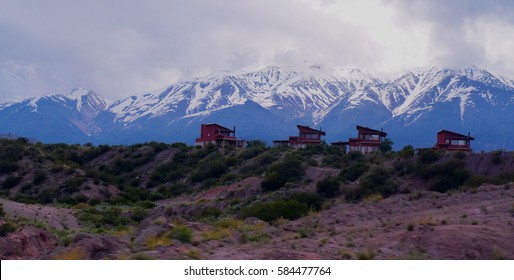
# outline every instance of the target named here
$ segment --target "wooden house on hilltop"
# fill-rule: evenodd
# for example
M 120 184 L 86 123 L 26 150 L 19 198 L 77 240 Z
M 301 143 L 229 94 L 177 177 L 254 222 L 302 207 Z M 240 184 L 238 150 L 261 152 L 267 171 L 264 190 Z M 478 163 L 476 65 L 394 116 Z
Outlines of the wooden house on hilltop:
M 214 123 L 210 124 L 201 124 L 201 133 L 200 138 L 195 138 L 195 145 L 200 146 L 204 146 L 210 143 L 214 144 L 218 147 L 223 148 L 227 146 L 233 146 L 238 148 L 245 147 L 246 143 L 244 139 L 238 138 L 235 135 L 235 129 L 230 129 Z
M 327 132 L 325 132 L 320 129 L 318 130 L 311 128 L 308 126 L 296 125 L 299 131 L 297 136 L 289 136 L 289 140 L 273 140 L 274 146 L 281 145 L 288 145 L 294 148 L 305 148 L 308 146 L 316 145 L 320 145 L 322 140 L 321 141 L 321 136 L 325 136 Z
M 446 130 L 442 130 L 437 133 L 437 141 L 435 145 L 434 144 L 434 149 L 439 150 L 450 150 L 467 151 L 471 151 L 470 142 L 475 139 L 469 135 L 471 134 L 465 135 L 450 131 Z
M 381 131 L 375 130 L 370 128 L 357 125 L 356 128 L 358 132 L 358 138 L 349 138 L 348 144 L 349 148 L 349 151 L 359 151 L 363 153 L 379 152 L 383 140 L 388 134 L 380 130 Z

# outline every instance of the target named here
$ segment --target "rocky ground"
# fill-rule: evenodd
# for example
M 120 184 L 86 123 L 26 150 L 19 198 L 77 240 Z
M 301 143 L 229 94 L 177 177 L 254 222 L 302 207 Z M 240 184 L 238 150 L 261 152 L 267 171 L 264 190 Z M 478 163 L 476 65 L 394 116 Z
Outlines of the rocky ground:
M 227 218 L 211 219 L 207 221 L 190 222 L 178 215 L 166 213 L 166 206 L 184 204 L 184 199 L 162 201 L 139 227 L 109 235 L 99 234 L 77 233 L 66 247 L 51 231 L 29 225 L 24 226 L 0 239 L 0 258 L 5 259 L 33 259 L 37 258 L 78 259 L 123 259 L 134 258 L 169 259 L 419 259 L 514 259 L 514 183 L 500 186 L 484 185 L 473 191 L 442 193 L 424 191 L 395 195 L 388 198 L 352 203 L 347 203 L 341 198 L 334 200 L 323 210 L 293 221 L 279 220 L 270 224 L 253 218 L 242 220 Z M 7 216 L 16 215 L 56 227 L 80 231 L 71 210 L 47 206 L 25 205 L 2 200 Z M 215 188 L 195 195 L 193 199 L 207 202 L 223 199 L 232 191 L 250 191 L 258 185 L 258 178 L 251 178 L 241 184 Z M 173 228 L 183 224 L 192 230 L 192 239 L 187 243 L 168 237 Z

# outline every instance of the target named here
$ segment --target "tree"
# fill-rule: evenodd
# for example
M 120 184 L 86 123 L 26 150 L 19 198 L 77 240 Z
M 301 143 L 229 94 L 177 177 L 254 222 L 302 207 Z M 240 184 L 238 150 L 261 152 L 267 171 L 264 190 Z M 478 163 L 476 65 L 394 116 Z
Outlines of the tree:
M 400 155 L 404 158 L 412 158 L 414 156 L 415 152 L 414 147 L 411 145 L 405 145 L 401 151 L 400 150 Z
M 384 138 L 381 144 L 380 149 L 381 152 L 384 153 L 391 151 L 392 151 L 393 143 L 389 138 Z

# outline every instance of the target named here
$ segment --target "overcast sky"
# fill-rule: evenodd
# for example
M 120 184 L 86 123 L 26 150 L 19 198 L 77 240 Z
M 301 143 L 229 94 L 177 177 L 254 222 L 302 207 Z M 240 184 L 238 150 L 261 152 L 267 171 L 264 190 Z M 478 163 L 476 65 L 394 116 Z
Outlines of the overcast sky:
M 218 70 L 251 71 L 272 64 L 289 67 L 308 62 L 334 66 L 362 68 L 391 77 L 418 66 L 463 67 L 473 65 L 514 78 L 514 1 L 508 0 L 407 0 L 354 0 L 310 0 L 144 0 L 77 1 L 69 0 L 0 0 L 0 102 L 19 100 L 32 96 L 66 92 L 75 87 L 88 87 L 107 98 L 115 98 L 141 93 Z

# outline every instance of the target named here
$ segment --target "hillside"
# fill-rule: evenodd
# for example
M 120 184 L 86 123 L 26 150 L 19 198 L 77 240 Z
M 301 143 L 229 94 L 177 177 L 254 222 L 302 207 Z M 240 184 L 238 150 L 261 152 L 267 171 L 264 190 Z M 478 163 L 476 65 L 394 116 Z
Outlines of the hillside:
M 241 150 L 191 147 L 183 144 L 146 143 L 127 146 L 46 144 L 31 143 L 24 139 L 0 139 L 0 181 L 2 209 L 0 213 L 0 259 L 372 259 L 514 259 L 514 159 L 514 152 L 470 153 L 442 153 L 431 150 L 414 150 L 409 146 L 398 152 L 364 155 L 358 153 L 342 154 L 328 145 L 301 150 L 267 147 L 258 141 L 251 142 L 249 148 Z

